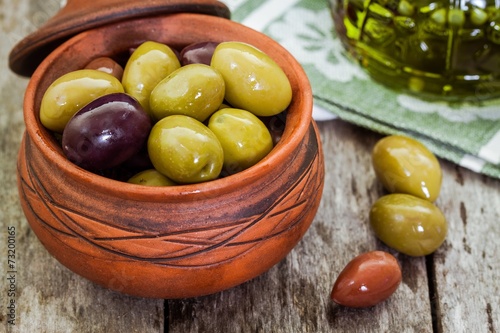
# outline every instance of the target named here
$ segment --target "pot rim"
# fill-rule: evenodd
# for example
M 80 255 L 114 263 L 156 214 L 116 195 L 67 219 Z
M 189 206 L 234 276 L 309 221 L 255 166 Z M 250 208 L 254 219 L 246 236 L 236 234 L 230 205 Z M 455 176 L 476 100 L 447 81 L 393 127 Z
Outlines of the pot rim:
M 37 95 L 36 89 L 57 63 L 58 58 L 68 49 L 87 40 L 91 40 L 95 34 L 125 23 L 112 24 L 83 32 L 71 38 L 52 51 L 41 63 L 32 75 L 26 90 L 23 109 L 26 131 L 32 141 L 48 161 L 70 177 L 95 190 L 127 198 L 138 200 L 161 200 L 182 201 L 191 196 L 203 196 L 214 197 L 220 193 L 237 192 L 241 187 L 250 186 L 268 173 L 280 174 L 278 166 L 283 165 L 294 153 L 311 127 L 312 117 L 313 96 L 307 75 L 296 59 L 280 44 L 264 34 L 236 22 L 223 18 L 198 14 L 184 13 L 173 14 L 148 18 L 148 20 L 161 20 L 165 19 L 192 24 L 193 21 L 206 23 L 213 29 L 215 24 L 222 32 L 234 29 L 238 30 L 238 35 L 250 37 L 241 39 L 262 40 L 262 45 L 266 45 L 276 51 L 279 58 L 265 52 L 281 66 L 289 78 L 292 88 L 292 100 L 287 113 L 285 129 L 281 140 L 266 157 L 255 165 L 238 173 L 223 178 L 196 184 L 179 185 L 170 187 L 154 187 L 132 184 L 104 177 L 83 169 L 77 166 L 64 157 L 61 148 L 57 146 L 52 135 L 40 122 L 38 115 L 39 106 L 34 105 Z M 145 20 L 141 18 L 128 21 L 133 26 L 134 22 Z
M 62 42 L 83 31 L 104 25 L 129 19 L 157 15 L 162 15 L 181 12 L 187 12 L 218 16 L 230 19 L 231 14 L 229 8 L 223 3 L 219 1 L 203 0 L 149 0 L 140 2 L 117 0 L 103 0 L 96 2 L 84 0 L 67 0 L 66 4 L 52 17 L 43 25 L 35 31 L 24 38 L 12 49 L 9 55 L 9 67 L 16 73 L 23 76 L 30 76 L 42 60 Z

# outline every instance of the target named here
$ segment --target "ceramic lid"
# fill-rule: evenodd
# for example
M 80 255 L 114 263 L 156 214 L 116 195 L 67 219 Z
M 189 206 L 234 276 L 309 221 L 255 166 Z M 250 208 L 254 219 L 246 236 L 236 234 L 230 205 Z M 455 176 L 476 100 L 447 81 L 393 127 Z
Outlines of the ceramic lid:
M 200 0 L 149 0 L 145 1 L 123 0 L 102 0 L 98 1 L 86 0 L 68 0 L 66 6 L 36 31 L 26 37 L 13 47 L 9 56 L 9 66 L 12 71 L 23 76 L 30 76 L 46 56 L 64 41 L 81 32 L 107 24 L 133 18 L 187 12 L 212 15 L 230 19 L 230 12 L 227 6 L 220 1 Z

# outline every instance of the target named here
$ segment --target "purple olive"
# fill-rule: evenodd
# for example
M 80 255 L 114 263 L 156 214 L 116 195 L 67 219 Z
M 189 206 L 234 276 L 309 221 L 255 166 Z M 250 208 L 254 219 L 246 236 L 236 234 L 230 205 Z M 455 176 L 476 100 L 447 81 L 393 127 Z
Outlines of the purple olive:
M 115 93 L 100 97 L 86 105 L 73 116 L 64 129 L 62 137 L 62 145 L 63 151 L 69 160 L 81 167 L 91 171 L 108 169 L 119 165 L 138 153 L 145 144 L 152 126 L 150 118 L 142 108 L 137 100 L 125 93 Z
M 201 64 L 210 65 L 211 60 L 213 53 L 215 49 L 219 43 L 215 42 L 201 42 L 199 43 L 194 43 L 187 46 L 182 49 L 180 55 L 180 59 L 182 66 L 189 64 Z

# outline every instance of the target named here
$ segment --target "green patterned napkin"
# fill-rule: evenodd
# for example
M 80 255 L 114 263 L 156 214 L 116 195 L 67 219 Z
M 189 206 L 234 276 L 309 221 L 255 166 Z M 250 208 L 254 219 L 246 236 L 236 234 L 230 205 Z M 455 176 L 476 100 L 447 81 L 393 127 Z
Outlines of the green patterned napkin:
M 314 117 L 318 120 L 328 120 L 337 116 L 345 120 L 384 134 L 403 134 L 414 137 L 424 143 L 437 155 L 469 169 L 500 179 L 500 99 L 485 101 L 477 104 L 467 103 L 428 102 L 411 96 L 397 93 L 371 80 L 361 68 L 346 56 L 340 41 L 335 34 L 329 8 L 329 0 L 225 0 L 232 13 L 232 19 L 264 33 L 276 40 L 289 50 L 303 66 L 310 79 L 315 99 Z

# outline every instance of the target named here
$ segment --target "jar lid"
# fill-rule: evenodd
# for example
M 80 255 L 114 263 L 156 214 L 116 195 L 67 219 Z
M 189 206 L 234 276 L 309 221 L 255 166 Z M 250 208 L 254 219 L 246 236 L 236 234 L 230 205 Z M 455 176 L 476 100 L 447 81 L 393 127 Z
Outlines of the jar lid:
M 9 55 L 9 66 L 12 71 L 23 76 L 31 76 L 43 59 L 62 43 L 71 37 L 86 30 L 128 19 L 185 12 L 190 13 L 196 13 L 230 18 L 230 11 L 226 5 L 219 1 L 203 0 L 149 0 L 145 1 L 123 0 L 102 0 L 98 1 L 80 0 L 67 0 L 67 4 L 57 13 L 36 31 L 26 37 L 13 47 Z

